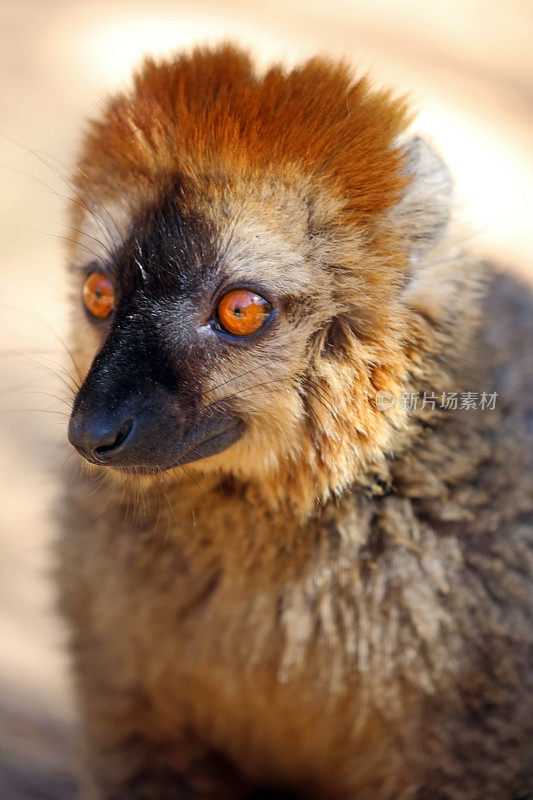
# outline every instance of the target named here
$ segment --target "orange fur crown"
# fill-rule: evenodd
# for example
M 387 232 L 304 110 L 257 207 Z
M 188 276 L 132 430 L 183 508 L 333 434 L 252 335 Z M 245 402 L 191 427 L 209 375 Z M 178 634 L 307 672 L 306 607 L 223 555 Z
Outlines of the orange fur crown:
M 124 180 L 161 177 L 170 169 L 197 175 L 203 169 L 212 173 L 229 164 L 241 173 L 252 177 L 255 170 L 291 168 L 325 182 L 330 195 L 341 198 L 345 214 L 355 216 L 359 224 L 397 202 L 405 182 L 401 172 L 402 153 L 391 145 L 409 121 L 405 103 L 386 92 L 371 92 L 366 78 L 354 82 L 347 67 L 316 58 L 289 72 L 275 65 L 262 76 L 258 76 L 248 55 L 227 44 L 214 50 L 197 49 L 191 54 L 158 64 L 149 58 L 135 78 L 132 93 L 112 98 L 103 121 L 93 122 L 86 149 L 104 170 L 107 160 L 115 176 L 122 168 Z

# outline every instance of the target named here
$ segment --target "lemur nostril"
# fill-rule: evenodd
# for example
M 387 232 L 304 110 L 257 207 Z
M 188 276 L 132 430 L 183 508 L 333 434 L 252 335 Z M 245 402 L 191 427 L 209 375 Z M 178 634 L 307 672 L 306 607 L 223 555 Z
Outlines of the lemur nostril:
M 122 444 L 123 444 L 130 434 L 133 427 L 133 420 L 131 419 L 123 424 L 119 430 L 115 439 L 111 444 L 102 445 L 95 448 L 94 452 L 99 455 L 104 455 L 117 449 Z

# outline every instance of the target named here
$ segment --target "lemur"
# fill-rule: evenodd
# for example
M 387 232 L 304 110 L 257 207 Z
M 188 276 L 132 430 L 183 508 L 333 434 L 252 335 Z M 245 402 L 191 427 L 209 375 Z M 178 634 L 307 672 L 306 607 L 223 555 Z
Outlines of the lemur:
M 83 800 L 155 800 L 289 797 L 325 800 L 521 800 L 532 797 L 532 623 L 531 619 L 533 378 L 531 294 L 526 286 L 465 254 L 454 218 L 451 174 L 431 145 L 407 131 L 412 122 L 408 102 L 355 77 L 348 67 L 318 57 L 290 70 L 277 65 L 260 72 L 246 53 L 228 44 L 144 63 L 129 90 L 112 97 L 85 131 L 73 177 L 71 224 L 77 231 L 69 253 L 72 319 L 70 342 L 83 379 L 74 401 L 67 436 L 80 455 L 65 474 L 57 573 L 62 610 L 68 621 L 83 744 L 81 778 Z

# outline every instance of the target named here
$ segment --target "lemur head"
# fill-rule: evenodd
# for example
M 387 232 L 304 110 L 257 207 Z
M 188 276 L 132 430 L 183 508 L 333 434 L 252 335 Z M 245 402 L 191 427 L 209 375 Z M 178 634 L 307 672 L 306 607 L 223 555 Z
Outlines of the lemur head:
M 426 291 L 412 291 L 444 230 L 449 216 L 450 180 L 444 164 L 421 139 L 401 140 L 408 122 L 405 104 L 382 92 L 371 91 L 365 80 L 353 81 L 347 68 L 315 59 L 288 73 L 276 66 L 259 77 L 245 54 L 227 46 L 158 64 L 148 61 L 135 79 L 131 93 L 111 99 L 102 117 L 88 127 L 74 181 L 73 226 L 80 232 L 71 253 L 77 312 L 74 331 L 86 376 L 74 404 L 69 431 L 70 442 L 90 462 L 127 473 L 173 472 L 187 464 L 244 480 L 296 488 L 306 485 L 321 500 L 360 479 L 389 453 L 406 422 L 399 402 L 380 404 L 380 396 L 397 401 L 418 369 L 435 303 Z

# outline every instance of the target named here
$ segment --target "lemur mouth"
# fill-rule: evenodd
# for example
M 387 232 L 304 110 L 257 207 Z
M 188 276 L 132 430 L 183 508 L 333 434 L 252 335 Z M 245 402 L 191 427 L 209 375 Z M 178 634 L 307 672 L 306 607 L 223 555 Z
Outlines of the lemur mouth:
M 242 436 L 245 427 L 242 420 L 229 412 L 211 408 L 208 413 L 200 412 L 192 426 L 166 409 L 143 408 L 136 414 L 131 408 L 127 409 L 128 418 L 124 423 L 120 418 L 127 413 L 119 414 L 102 411 L 92 414 L 89 409 L 77 407 L 73 412 L 69 428 L 69 439 L 77 451 L 90 462 L 98 466 L 110 467 L 125 473 L 144 474 L 154 474 L 199 461 L 222 452 L 230 447 Z
M 244 424 L 242 420 L 229 417 L 224 414 L 217 415 L 202 419 L 198 425 L 187 435 L 183 441 L 180 454 L 177 461 L 173 466 L 179 466 L 194 462 L 222 452 L 228 448 L 240 438 L 244 430 Z
M 238 441 L 244 430 L 244 423 L 240 420 L 235 420 L 229 425 L 224 425 L 225 420 L 217 420 L 216 426 L 211 419 L 207 425 L 203 421 L 184 439 L 180 450 L 172 460 L 166 463 L 162 463 L 155 466 L 148 463 L 131 465 L 109 464 L 119 471 L 129 474 L 148 475 L 158 474 L 165 471 L 199 461 L 222 452 Z M 205 438 L 201 438 L 203 433 L 207 434 Z
M 193 442 L 190 436 L 184 442 L 184 448 L 180 455 L 175 459 L 155 465 L 147 463 L 123 464 L 117 463 L 108 464 L 116 470 L 125 474 L 152 475 L 200 461 L 204 459 L 222 452 L 227 449 L 240 438 L 244 430 L 244 423 L 239 420 L 231 425 L 209 435 L 204 439 L 195 436 Z

